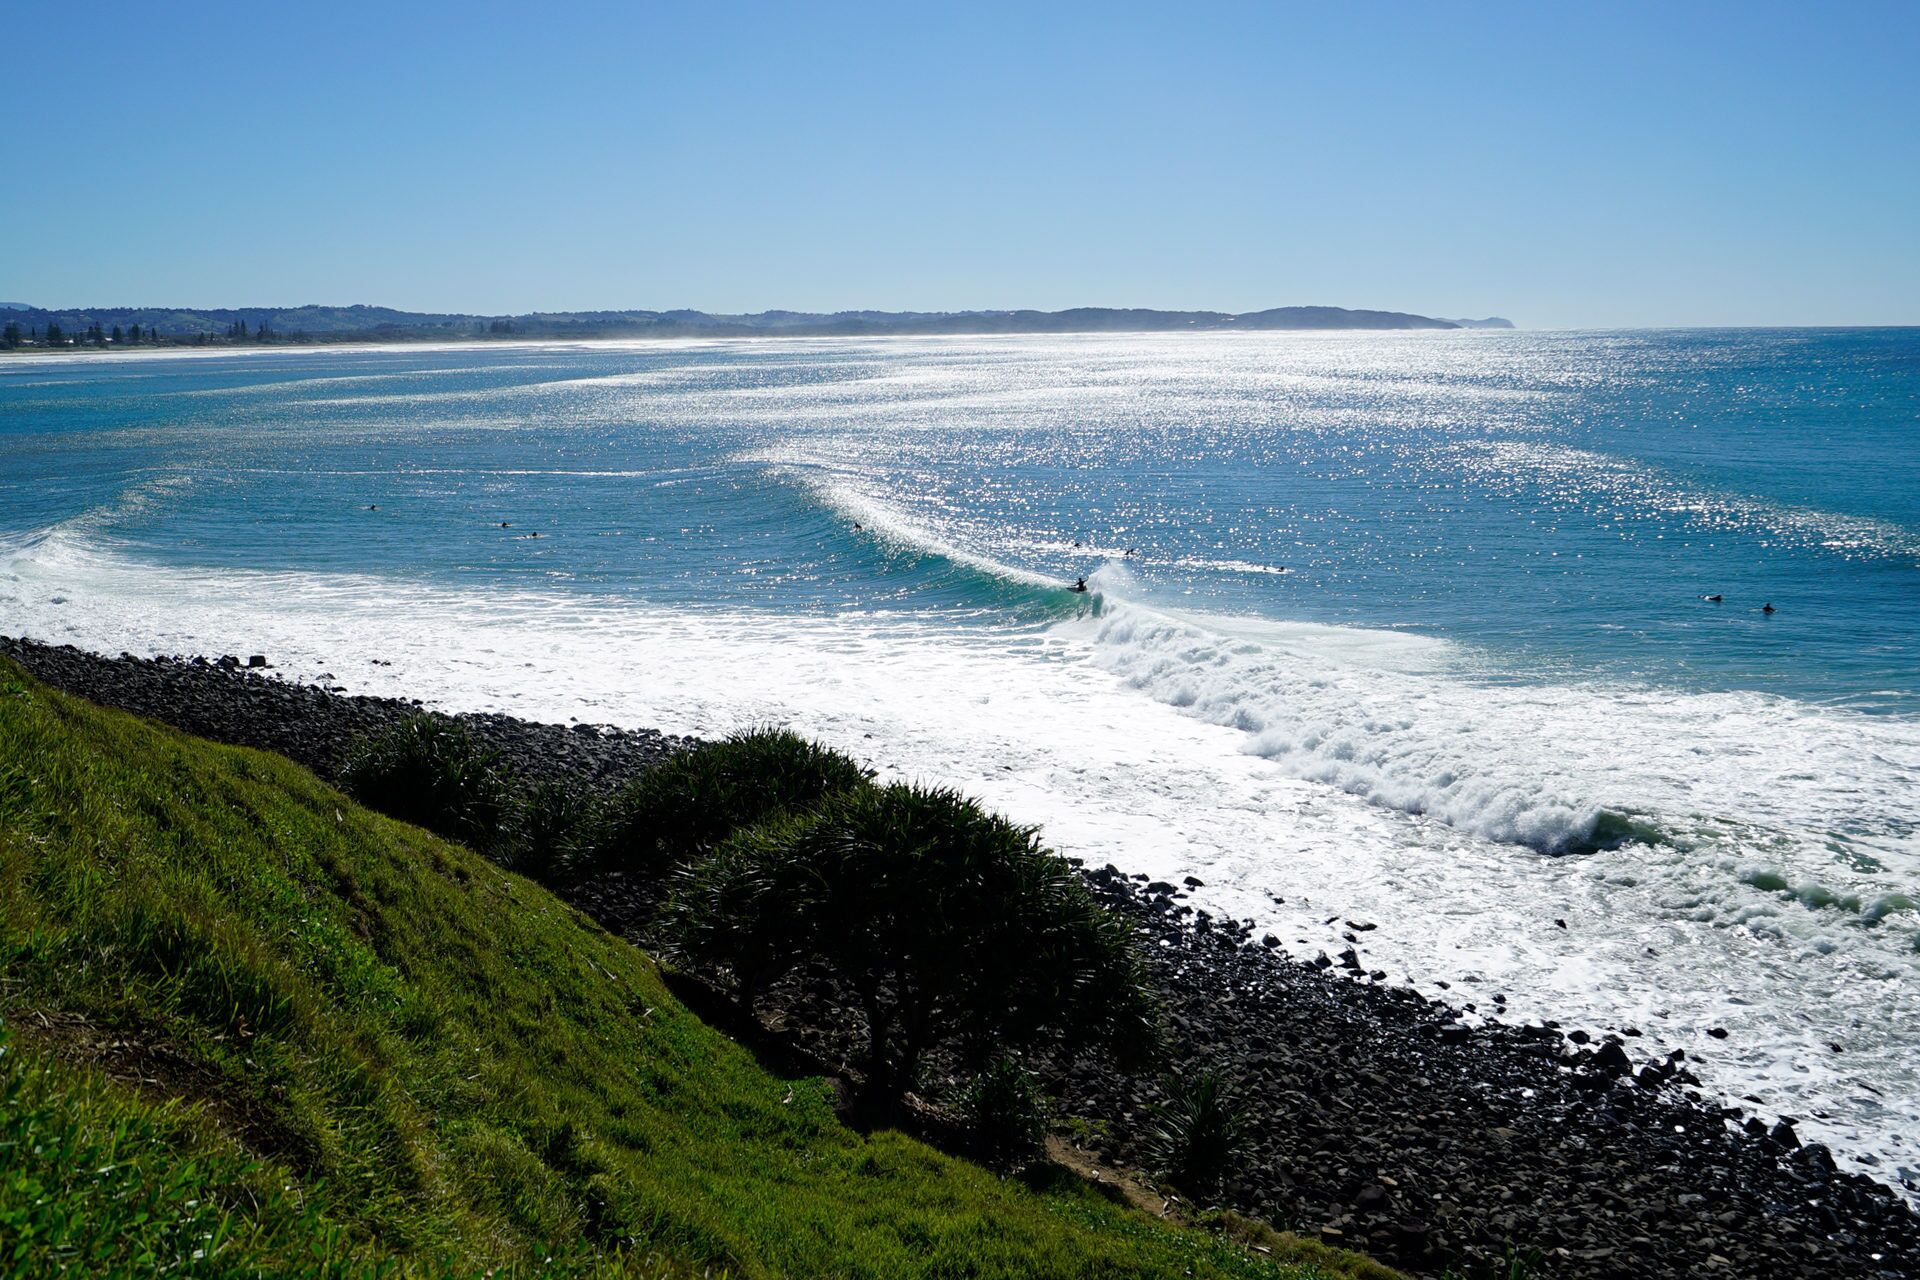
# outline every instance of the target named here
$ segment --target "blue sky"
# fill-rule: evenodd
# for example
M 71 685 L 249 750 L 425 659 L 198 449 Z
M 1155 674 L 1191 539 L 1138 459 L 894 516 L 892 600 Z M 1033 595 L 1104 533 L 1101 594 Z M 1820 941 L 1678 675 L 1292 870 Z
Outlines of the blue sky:
M 715 310 L 1133 305 L 1239 310 L 1306 302 L 1512 318 L 1530 326 L 1920 322 L 1920 4 L 1577 4 L 747 5 L 109 3 L 8 6 L 0 59 L 10 120 L 0 135 L 0 300 L 56 305 L 372 303 L 464 311 L 687 306 Z

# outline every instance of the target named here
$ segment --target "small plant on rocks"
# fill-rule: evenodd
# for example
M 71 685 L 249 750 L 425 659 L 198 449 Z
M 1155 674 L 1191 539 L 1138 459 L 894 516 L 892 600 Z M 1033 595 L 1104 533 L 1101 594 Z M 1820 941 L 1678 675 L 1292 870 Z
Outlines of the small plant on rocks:
M 984 1160 L 997 1167 L 1015 1172 L 1041 1157 L 1051 1109 L 1037 1079 L 1009 1054 L 996 1055 L 967 1085 L 959 1097 L 960 1111 Z
M 1199 1200 L 1217 1195 L 1224 1177 L 1239 1153 L 1244 1139 L 1244 1117 L 1218 1072 L 1208 1069 L 1189 1076 L 1168 1078 L 1164 1085 L 1170 1101 L 1155 1108 L 1144 1139 L 1158 1171 L 1176 1187 Z
M 1503 1259 L 1478 1268 L 1470 1267 L 1464 1270 L 1451 1266 L 1442 1272 L 1441 1280 L 1532 1280 L 1541 1275 L 1540 1265 L 1543 1255 L 1539 1249 L 1522 1250 L 1510 1244 Z

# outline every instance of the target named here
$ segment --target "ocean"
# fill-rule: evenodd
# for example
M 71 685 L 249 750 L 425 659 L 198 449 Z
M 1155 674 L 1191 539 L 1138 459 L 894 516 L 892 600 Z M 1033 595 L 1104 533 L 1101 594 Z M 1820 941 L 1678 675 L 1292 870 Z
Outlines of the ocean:
M 767 722 L 793 726 L 899 775 L 961 785 L 1093 865 L 1203 881 L 1195 905 L 1255 922 L 1298 957 L 1339 953 L 1354 920 L 1365 967 L 1490 1015 L 1638 1034 L 1636 1049 L 1683 1048 L 1706 1083 L 1833 1144 L 1844 1166 L 1920 1181 L 1920 329 L 1608 332 L 1279 333 L 286 349 L 12 358 L 0 362 L 0 632 L 114 652 L 267 654 L 282 675 L 467 709 L 710 734 Z

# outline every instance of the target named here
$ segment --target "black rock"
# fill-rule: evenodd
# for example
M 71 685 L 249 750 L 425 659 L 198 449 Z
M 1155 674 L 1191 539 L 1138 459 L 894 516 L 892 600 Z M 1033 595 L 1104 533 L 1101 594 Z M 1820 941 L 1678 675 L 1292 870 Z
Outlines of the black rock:
M 1608 1075 L 1619 1076 L 1630 1073 L 1632 1069 L 1631 1060 L 1621 1046 L 1616 1041 L 1608 1040 L 1601 1044 L 1594 1056 L 1595 1064 Z

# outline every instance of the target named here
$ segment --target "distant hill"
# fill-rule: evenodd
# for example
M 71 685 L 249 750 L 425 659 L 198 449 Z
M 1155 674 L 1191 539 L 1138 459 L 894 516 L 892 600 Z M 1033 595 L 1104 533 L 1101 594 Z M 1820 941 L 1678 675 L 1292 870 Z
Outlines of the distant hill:
M 1449 321 L 1453 326 L 1470 329 L 1512 329 L 1516 327 L 1512 321 L 1501 317 L 1488 317 L 1483 319 L 1454 318 Z
M 406 312 L 382 306 L 239 307 L 235 308 L 99 307 L 60 309 L 15 306 L 9 318 L 34 331 L 54 324 L 70 339 L 97 325 L 103 331 L 134 326 L 172 342 L 221 342 L 233 340 L 240 325 L 252 341 L 264 332 L 277 341 L 442 340 L 482 337 L 525 337 L 966 334 L 1273 330 L 1419 330 L 1512 326 L 1505 320 L 1457 321 L 1399 312 L 1320 306 L 1288 306 L 1247 313 L 1090 307 L 1051 312 L 1020 310 L 929 312 L 854 311 L 815 313 L 776 310 L 750 314 L 711 314 L 695 310 L 546 312 L 509 316 Z
M 0 310 L 13 311 L 25 311 L 36 310 L 30 304 L 7 302 L 0 302 Z

